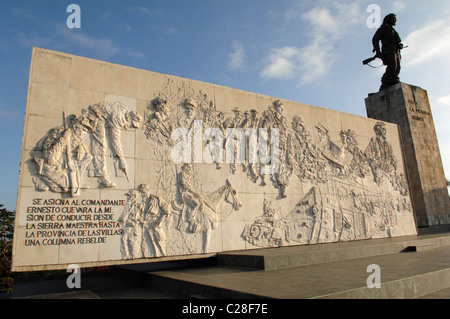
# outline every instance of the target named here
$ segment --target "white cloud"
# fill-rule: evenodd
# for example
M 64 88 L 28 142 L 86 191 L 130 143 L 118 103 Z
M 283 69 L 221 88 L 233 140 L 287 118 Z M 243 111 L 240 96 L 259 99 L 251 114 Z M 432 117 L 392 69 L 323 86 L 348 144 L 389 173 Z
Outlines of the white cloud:
M 14 37 L 15 41 L 20 45 L 26 47 L 40 46 L 41 47 L 49 47 L 53 45 L 54 45 L 54 40 L 51 36 L 41 35 L 37 35 L 33 32 L 28 33 L 18 32 L 16 30 Z
M 410 47 L 402 52 L 405 66 L 411 66 L 438 59 L 449 59 L 450 45 L 450 27 L 446 21 L 442 19 L 442 20 L 433 21 L 424 27 L 411 33 L 404 38 L 402 42 Z
M 299 14 L 299 11 L 293 8 L 291 8 L 287 10 L 284 14 L 284 18 L 288 20 L 289 20 L 293 19 L 298 18 Z
M 146 15 L 153 13 L 151 12 L 153 11 L 146 7 L 141 6 L 139 7 L 132 7 L 128 8 L 128 12 L 134 13 L 138 13 Z
M 31 10 L 27 9 L 19 8 L 15 7 L 14 9 L 13 7 L 13 14 L 19 17 L 26 18 L 24 19 L 31 20 L 36 20 L 38 19 Z
M 74 45 L 81 49 L 88 50 L 92 52 L 101 58 L 108 58 L 117 54 L 125 54 L 133 58 L 145 58 L 144 54 L 130 47 L 126 48 L 122 48 L 115 44 L 113 40 L 108 38 L 97 38 L 90 36 L 85 33 L 67 29 L 65 28 L 60 28 L 59 32 L 64 38 L 64 43 L 70 43 L 70 45 Z
M 395 12 L 399 12 L 405 9 L 406 5 L 406 3 L 402 0 L 392 1 L 392 11 Z
M 105 21 L 109 19 L 112 15 L 110 11 L 107 11 L 101 15 L 100 18 L 103 21 Z
M 127 12 L 131 14 L 135 14 L 143 16 L 163 17 L 165 17 L 164 16 L 163 12 L 157 9 L 149 9 L 148 7 L 144 6 L 137 6 L 135 7 L 129 7 L 127 10 Z
M 246 54 L 243 46 L 241 42 L 235 39 L 232 43 L 233 53 L 229 54 L 229 65 L 233 70 L 237 70 L 243 68 L 244 65 L 246 60 Z
M 329 66 L 332 62 L 331 51 L 326 48 L 326 44 L 320 41 L 316 41 L 307 47 L 301 49 L 300 62 L 301 60 L 300 69 L 302 73 L 300 85 L 312 82 L 319 78 L 327 73 Z
M 432 109 L 434 122 L 436 127 L 446 132 L 450 132 L 450 128 L 448 125 L 448 120 L 450 116 L 450 95 L 443 95 L 445 96 L 440 96 L 433 100 Z M 450 142 L 450 138 L 445 139 Z
M 176 34 L 178 32 L 178 28 L 176 27 L 163 27 L 162 32 L 164 34 L 170 36 Z
M 142 53 L 131 48 L 127 48 L 125 51 L 125 53 L 129 56 L 133 58 L 145 58 L 145 55 Z
M 291 79 L 297 72 L 299 68 L 299 60 L 302 54 L 300 50 L 294 47 L 285 47 L 279 48 L 272 49 L 268 58 L 269 64 L 264 68 L 260 74 L 261 77 L 267 79 L 271 78 L 278 79 Z
M 338 25 L 338 23 L 331 13 L 328 8 L 322 8 L 316 7 L 311 10 L 303 15 L 303 19 L 309 23 L 312 26 L 314 34 L 330 33 L 334 33 L 334 31 Z
M 445 106 L 446 108 L 450 108 L 450 95 L 445 95 L 447 96 L 442 96 L 438 98 L 437 102 L 441 105 Z
M 104 58 L 112 56 L 120 52 L 120 48 L 114 44 L 114 40 L 107 38 L 95 38 L 90 36 L 85 33 L 81 32 L 75 32 L 72 30 L 65 28 L 60 28 L 59 30 L 60 34 L 64 36 L 66 40 L 70 42 L 71 44 L 79 47 L 83 49 L 87 49 L 95 53 L 99 56 Z
M 88 34 L 82 29 L 68 29 L 65 25 L 59 24 L 54 21 L 50 21 L 47 25 L 49 29 L 48 35 L 42 32 L 38 36 L 34 31 L 24 32 L 15 31 L 14 39 L 20 46 L 27 47 L 38 46 L 62 51 L 71 50 L 75 47 L 76 50 L 87 51 L 95 57 L 102 59 L 107 59 L 118 54 L 124 54 L 134 58 L 145 58 L 145 55 L 131 47 L 120 47 L 113 39 L 106 37 L 95 37 Z
M 272 78 L 277 79 L 290 79 L 297 75 L 299 79 L 299 84 L 301 85 L 312 82 L 326 75 L 336 59 L 336 53 L 334 48 L 339 42 L 343 41 L 351 28 L 362 19 L 366 20 L 361 14 L 358 3 L 350 3 L 334 1 L 326 6 L 317 6 L 302 14 L 297 14 L 290 8 L 285 15 L 291 19 L 299 16 L 306 27 L 307 34 L 310 39 L 309 43 L 300 48 L 292 46 L 286 46 L 282 48 L 272 48 L 267 59 L 268 63 L 259 75 L 263 78 L 268 79 Z
M 444 167 L 446 177 L 450 179 L 450 138 L 449 140 L 450 132 L 450 128 L 448 124 L 448 120 L 450 117 L 450 94 L 445 94 L 440 96 L 430 96 L 431 108 L 436 132 L 438 139 L 440 151 Z

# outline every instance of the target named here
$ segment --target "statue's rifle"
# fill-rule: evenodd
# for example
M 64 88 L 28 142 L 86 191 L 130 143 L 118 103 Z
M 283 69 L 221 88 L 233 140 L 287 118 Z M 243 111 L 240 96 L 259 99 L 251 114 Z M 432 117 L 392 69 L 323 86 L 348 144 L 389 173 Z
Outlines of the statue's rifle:
M 363 62 L 362 60 L 363 65 L 367 65 L 373 68 L 378 68 L 368 64 L 378 58 L 378 56 L 376 55 L 372 57 L 364 60 Z M 401 50 L 408 47 L 409 46 L 405 46 L 400 49 Z

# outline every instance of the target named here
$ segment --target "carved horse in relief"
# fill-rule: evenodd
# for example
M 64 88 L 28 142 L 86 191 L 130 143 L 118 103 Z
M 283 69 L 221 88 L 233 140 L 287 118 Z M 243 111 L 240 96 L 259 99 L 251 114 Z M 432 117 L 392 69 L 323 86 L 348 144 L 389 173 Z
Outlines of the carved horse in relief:
M 181 224 L 184 220 L 185 212 L 187 212 L 187 219 L 189 223 L 188 231 L 192 233 L 202 233 L 202 252 L 207 253 L 209 246 L 211 232 L 217 228 L 219 222 L 229 216 L 234 211 L 238 211 L 242 206 L 236 191 L 227 179 L 224 185 L 206 196 L 202 196 L 200 203 L 194 216 L 188 204 L 184 204 L 183 212 L 181 213 L 179 223 L 177 227 L 180 231 Z

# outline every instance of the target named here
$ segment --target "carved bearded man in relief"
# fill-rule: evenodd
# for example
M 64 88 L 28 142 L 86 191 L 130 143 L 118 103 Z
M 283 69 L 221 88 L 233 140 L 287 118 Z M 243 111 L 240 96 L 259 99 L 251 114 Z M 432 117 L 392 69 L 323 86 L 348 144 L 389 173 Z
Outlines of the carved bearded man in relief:
M 379 122 L 374 126 L 374 130 L 376 134 L 376 137 L 371 138 L 371 140 L 365 151 L 366 156 L 370 167 L 374 176 L 374 179 L 377 184 L 380 184 L 383 180 L 385 175 L 388 176 L 396 172 L 397 162 L 393 153 L 392 147 L 386 139 L 386 128 L 385 123 Z
M 169 122 L 170 120 L 170 108 L 167 104 L 167 100 L 161 98 L 157 98 L 153 101 L 153 105 L 156 111 L 153 115 L 153 118 L 149 121 L 148 132 L 145 133 L 149 136 L 155 136 L 159 142 L 164 143 L 168 143 L 169 145 L 172 143 L 171 136 L 172 130 Z

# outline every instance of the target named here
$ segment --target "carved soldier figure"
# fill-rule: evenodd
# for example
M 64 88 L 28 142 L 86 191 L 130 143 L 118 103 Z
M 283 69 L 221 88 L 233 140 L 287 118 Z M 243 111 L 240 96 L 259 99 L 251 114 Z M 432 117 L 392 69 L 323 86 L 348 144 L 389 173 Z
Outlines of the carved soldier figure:
M 401 58 L 400 51 L 403 47 L 400 36 L 393 27 L 396 25 L 397 20 L 395 14 L 391 13 L 384 18 L 383 23 L 376 32 L 372 40 L 373 46 L 373 50 L 378 58 L 382 59 L 383 64 L 387 66 L 386 70 L 381 80 L 382 84 L 381 83 L 380 91 L 399 82 L 400 64 Z M 381 50 L 379 43 L 381 40 L 382 46 Z
M 33 161 L 35 164 L 38 176 L 33 178 L 37 191 L 47 191 L 67 193 L 69 186 L 68 178 L 65 169 L 63 169 L 63 165 L 64 159 L 62 155 L 63 151 L 60 143 L 59 142 L 65 131 L 63 127 L 57 127 L 50 130 L 37 144 L 33 152 Z
M 123 211 L 121 216 L 118 220 L 118 222 L 121 226 L 123 231 L 121 239 L 121 246 L 120 248 L 123 259 L 130 259 L 134 257 L 135 233 L 136 222 L 138 211 L 137 202 L 138 198 L 138 194 L 136 190 L 131 190 L 125 194 L 127 200 Z
M 70 119 L 70 129 L 63 135 L 64 139 L 68 133 L 66 150 L 67 154 L 67 164 L 69 171 L 69 175 L 71 195 L 73 197 L 79 196 L 82 185 L 82 178 L 86 168 L 93 158 L 87 149 L 83 141 L 83 138 L 89 127 L 88 120 L 82 116 L 72 116 Z
M 141 195 L 142 201 L 140 210 L 142 211 L 141 220 L 143 225 L 142 234 L 142 250 L 144 257 L 158 256 L 162 256 L 166 255 L 165 243 L 166 235 L 165 230 L 162 228 L 161 223 L 164 218 L 170 214 L 170 204 L 162 198 L 162 197 L 150 194 L 149 186 L 145 184 L 138 185 L 138 190 Z
M 192 165 L 189 163 L 187 163 L 182 166 L 182 172 L 180 173 L 179 180 L 182 199 L 185 205 L 191 209 L 188 219 L 190 226 L 190 232 L 196 232 L 196 227 L 198 226 L 195 221 L 198 210 L 201 210 L 201 206 L 203 203 L 203 199 L 201 195 L 194 189 L 192 182 Z
M 241 124 L 241 122 L 243 118 L 242 114 L 238 107 L 236 107 L 232 109 L 234 116 L 231 116 L 227 118 L 224 122 L 223 126 L 227 131 L 226 137 L 224 141 L 224 147 L 222 148 L 226 149 L 226 144 L 231 142 L 227 141 L 231 138 L 233 138 L 232 144 L 233 143 L 234 145 L 233 150 L 237 150 L 236 143 L 236 142 L 234 138 L 234 129 L 239 128 Z M 235 161 L 234 161 L 230 163 L 230 168 L 232 173 L 235 174 L 236 170 L 236 165 Z M 229 135 L 229 133 L 233 133 Z
M 347 176 L 353 178 L 358 177 L 363 178 L 371 171 L 368 165 L 366 156 L 359 148 L 357 140 L 357 134 L 353 130 L 349 129 L 347 130 L 342 130 L 340 134 L 342 142 L 344 146 L 345 150 L 351 154 L 351 160 L 346 168 L 346 172 Z
M 293 170 L 293 157 L 290 153 L 292 150 L 292 137 L 287 133 L 288 125 L 286 117 L 283 114 L 283 103 L 279 100 L 273 102 L 273 115 L 275 128 L 278 128 L 279 142 L 279 149 L 275 151 L 279 151 L 279 168 L 277 172 L 273 174 L 272 179 L 276 182 L 276 186 L 280 189 L 280 196 L 283 198 L 287 197 L 285 193 L 288 185 L 290 176 Z M 271 134 L 275 134 L 273 130 Z M 271 150 L 272 153 L 274 150 Z
M 249 135 L 248 140 L 248 164 L 247 175 L 255 184 L 259 178 L 259 164 L 256 158 L 258 151 L 255 147 L 250 147 L 250 143 L 254 143 L 256 141 L 250 141 L 251 137 Z M 248 127 L 249 128 L 253 129 L 255 134 L 257 134 L 259 124 L 258 111 L 254 109 L 250 109 L 250 116 L 249 120 Z
M 385 176 L 389 176 L 395 173 L 397 166 L 397 162 L 393 153 L 392 147 L 386 139 L 386 125 L 382 122 L 378 122 L 374 127 L 374 132 L 376 133 L 376 137 L 372 137 L 370 142 L 365 151 L 366 156 L 370 167 L 374 176 L 374 180 L 379 186 Z
M 190 98 L 188 100 L 187 98 L 184 104 L 184 105 L 186 109 L 188 119 L 193 119 L 195 115 L 196 107 L 197 109 L 197 104 L 195 100 L 196 99 Z
M 105 161 L 107 141 L 106 140 L 106 130 L 108 128 L 111 142 L 111 146 L 114 156 L 118 158 L 119 163 L 118 168 L 123 171 L 126 177 L 128 178 L 127 166 L 121 144 L 121 130 L 130 126 L 136 128 L 140 126 L 140 117 L 133 112 L 128 112 L 127 106 L 120 102 L 113 103 L 100 103 L 89 106 L 89 111 L 88 116 L 92 124 L 92 134 L 93 138 L 91 147 L 93 156 L 93 168 L 92 172 L 94 177 L 99 177 L 99 183 L 104 187 L 115 187 L 115 184 L 110 181 Z
M 163 119 L 164 113 L 159 112 L 155 112 L 153 117 L 150 121 L 148 127 L 150 131 L 150 134 L 152 134 L 156 137 L 158 141 L 168 143 L 169 145 L 172 143 L 171 136 L 171 130 L 167 122 L 164 118 Z
M 332 142 L 330 138 L 328 129 L 325 128 L 321 123 L 316 126 L 318 133 L 319 139 L 319 143 L 322 156 L 327 160 L 329 165 L 332 170 L 332 172 L 338 176 L 341 175 L 344 169 L 343 159 L 343 155 L 345 156 L 341 147 L 339 147 L 336 143 Z
M 69 117 L 69 125 L 66 129 L 60 128 L 53 129 L 40 141 L 35 149 L 34 161 L 38 171 L 39 177 L 34 179 L 37 190 L 44 191 L 49 189 L 54 192 L 68 193 L 70 191 L 72 197 L 79 196 L 82 184 L 82 180 L 83 174 L 87 166 L 92 161 L 92 156 L 84 145 L 83 138 L 85 134 L 90 127 L 87 119 L 82 116 L 77 116 L 73 115 Z

